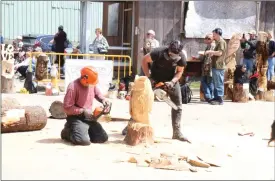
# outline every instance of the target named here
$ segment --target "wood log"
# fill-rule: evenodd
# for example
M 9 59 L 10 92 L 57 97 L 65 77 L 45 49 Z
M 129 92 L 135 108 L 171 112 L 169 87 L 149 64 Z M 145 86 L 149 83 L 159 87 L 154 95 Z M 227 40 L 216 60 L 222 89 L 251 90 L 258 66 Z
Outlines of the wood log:
M 67 116 L 65 112 L 63 107 L 63 103 L 60 101 L 54 101 L 51 105 L 49 111 L 51 114 L 53 118 L 60 119 L 65 119 Z
M 14 77 L 12 78 L 6 78 L 5 76 L 1 76 L 1 93 L 15 93 Z
M 232 101 L 235 102 L 241 102 L 243 103 L 248 102 L 249 98 L 249 89 L 245 88 L 244 89 L 244 85 L 237 83 L 235 83 L 233 89 L 233 94 Z
M 19 118 L 21 119 L 7 122 L 1 122 L 1 129 L 2 133 L 18 132 L 29 131 L 40 130 L 44 128 L 46 126 L 47 122 L 47 115 L 45 110 L 40 106 L 18 106 L 20 107 L 16 107 L 16 109 L 21 109 L 25 110 L 25 116 Z M 5 116 L 5 112 L 2 117 Z
M 274 90 L 268 90 L 270 91 L 266 91 L 264 94 L 264 99 L 265 101 L 274 102 L 275 100 L 274 94 Z
M 128 130 L 124 140 L 128 145 L 135 146 L 139 144 L 141 144 L 152 145 L 154 142 L 154 138 L 153 140 L 154 134 L 153 128 L 150 125 L 136 122 L 132 120 L 131 120 L 128 125 L 127 131 Z
M 0 110 L 4 111 L 6 110 L 15 108 L 20 106 L 19 100 L 18 102 L 17 99 L 16 99 L 12 97 L 6 97 L 2 99 L 2 103 L 1 107 L 2 109 Z

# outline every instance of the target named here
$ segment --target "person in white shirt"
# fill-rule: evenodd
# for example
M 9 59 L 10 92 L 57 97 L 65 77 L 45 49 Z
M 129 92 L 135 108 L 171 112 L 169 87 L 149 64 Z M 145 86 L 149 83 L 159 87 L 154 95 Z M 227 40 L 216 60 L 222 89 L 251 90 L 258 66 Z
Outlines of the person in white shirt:
M 145 39 L 143 47 L 142 46 L 141 51 L 142 49 L 145 56 L 146 54 L 151 52 L 152 50 L 152 49 L 156 48 L 160 46 L 159 43 L 159 41 L 155 39 L 155 31 L 151 30 L 148 30 L 147 34 L 146 35 L 146 39 Z
M 155 31 L 151 30 L 148 30 L 143 46 L 141 49 L 141 51 L 143 51 L 144 56 L 149 53 L 154 49 L 159 47 L 160 45 L 159 46 L 159 41 L 155 39 Z M 144 75 L 142 68 L 140 70 L 140 74 L 143 75 Z M 149 62 L 148 64 L 149 70 L 151 66 L 151 65 Z

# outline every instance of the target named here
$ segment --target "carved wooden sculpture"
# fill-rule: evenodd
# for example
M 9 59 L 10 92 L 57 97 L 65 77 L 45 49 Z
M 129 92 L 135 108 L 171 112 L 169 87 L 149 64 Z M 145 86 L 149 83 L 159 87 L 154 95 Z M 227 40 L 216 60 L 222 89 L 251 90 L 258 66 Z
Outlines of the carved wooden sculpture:
M 8 45 L 2 44 L 1 47 L 1 66 L 2 70 L 1 79 L 1 93 L 15 93 L 14 78 L 14 49 L 12 45 Z
M 47 78 L 47 71 L 48 59 L 47 55 L 46 55 L 42 53 L 43 54 L 39 54 L 37 57 L 37 60 L 35 74 L 36 80 L 40 81 Z
M 231 38 L 228 44 L 227 55 L 225 62 L 226 63 L 226 67 L 224 77 L 224 82 L 225 82 L 224 86 L 225 99 L 232 99 L 233 85 L 233 80 L 236 63 L 236 53 L 240 46 L 241 34 L 235 33 L 234 33 Z
M 237 65 L 234 72 L 234 83 L 232 95 L 232 101 L 235 102 L 247 102 L 249 99 L 249 89 L 248 78 L 246 73 L 246 69 L 244 65 Z
M 139 76 L 137 76 L 134 82 L 133 88 L 131 92 L 130 107 L 129 105 L 130 110 L 131 120 L 130 119 L 127 130 L 128 129 L 125 139 L 126 143 L 133 146 L 139 144 L 139 143 L 152 144 L 154 143 L 153 136 L 153 129 L 150 124 L 150 117 L 149 115 L 152 110 L 152 107 L 154 99 L 154 94 L 151 85 L 150 80 L 145 76 L 137 77 Z
M 258 82 L 258 98 L 261 100 L 265 99 L 264 98 L 264 93 L 267 89 L 267 79 L 266 74 L 268 66 L 268 56 L 267 37 L 267 33 L 263 32 L 259 32 L 258 35 L 258 41 L 256 47 L 256 57 L 257 67 L 257 71 L 259 75 Z

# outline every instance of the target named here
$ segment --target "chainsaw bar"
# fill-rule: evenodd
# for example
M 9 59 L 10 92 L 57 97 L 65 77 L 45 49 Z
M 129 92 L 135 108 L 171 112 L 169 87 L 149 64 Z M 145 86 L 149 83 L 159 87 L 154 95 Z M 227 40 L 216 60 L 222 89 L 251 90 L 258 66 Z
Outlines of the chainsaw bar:
M 165 91 L 161 89 L 157 89 L 155 90 L 154 91 L 155 95 L 161 100 L 165 101 L 165 102 L 175 110 L 178 110 L 178 108 L 175 104 L 175 103 L 170 100 L 167 96 L 167 95 L 166 91 Z

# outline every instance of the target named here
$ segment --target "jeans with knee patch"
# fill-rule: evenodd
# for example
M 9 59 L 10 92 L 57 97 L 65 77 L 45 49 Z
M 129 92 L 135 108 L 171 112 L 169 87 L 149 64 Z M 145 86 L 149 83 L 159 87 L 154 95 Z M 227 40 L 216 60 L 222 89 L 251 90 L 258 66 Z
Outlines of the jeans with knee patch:
M 64 129 L 62 130 L 63 134 L 63 136 L 61 132 L 61 137 L 66 140 L 76 145 L 90 145 L 91 141 L 93 143 L 103 143 L 107 141 L 108 140 L 108 136 L 106 132 L 101 125 L 101 124 L 95 121 L 91 121 L 85 120 L 86 119 L 82 116 L 67 116 L 67 121 L 64 126 Z

